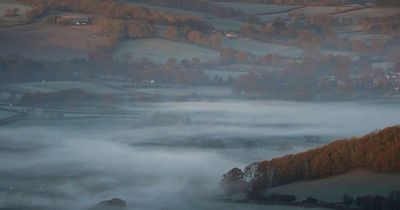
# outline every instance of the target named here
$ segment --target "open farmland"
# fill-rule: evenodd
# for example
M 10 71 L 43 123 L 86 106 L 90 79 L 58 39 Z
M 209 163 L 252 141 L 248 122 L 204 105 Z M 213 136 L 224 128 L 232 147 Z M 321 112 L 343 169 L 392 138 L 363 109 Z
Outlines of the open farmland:
M 343 11 L 350 9 L 352 8 L 350 7 L 345 6 L 341 7 L 323 6 L 308 6 L 306 7 L 295 7 L 291 9 L 291 10 L 287 12 L 283 11 L 280 13 L 263 14 L 259 15 L 259 18 L 264 22 L 269 22 L 274 21 L 278 19 L 285 20 L 289 19 L 289 14 L 293 13 L 300 14 L 305 16 L 321 14 L 328 14 Z
M 203 13 L 192 11 L 180 9 L 170 8 L 169 7 L 155 6 L 149 5 L 145 3 L 135 3 L 135 5 L 139 5 L 147 8 L 151 10 L 165 12 L 176 15 L 183 16 L 187 16 L 196 17 L 210 23 L 211 24 L 215 27 L 215 29 L 223 31 L 232 30 L 237 30 L 239 29 L 241 25 L 245 24 L 244 22 L 235 20 L 227 19 L 220 18 L 212 14 L 208 13 Z
M 253 40 L 246 38 L 242 38 L 238 39 L 225 39 L 224 42 L 224 46 L 226 47 L 230 47 L 234 49 L 239 51 L 243 51 L 260 56 L 263 56 L 269 54 L 275 54 L 287 57 L 298 58 L 302 56 L 302 50 L 298 48 L 275 44 L 262 42 Z
M 40 24 L 32 24 L 13 27 L 0 28 L 0 56 L 6 56 L 10 54 L 17 54 L 36 59 L 51 60 L 67 60 L 77 58 L 88 59 L 88 49 L 108 44 L 108 39 L 97 35 L 91 28 L 87 27 L 64 26 L 45 24 L 38 23 Z
M 149 59 L 158 64 L 162 64 L 167 62 L 169 58 L 174 58 L 179 61 L 183 59 L 191 59 L 197 57 L 203 62 L 211 61 L 219 57 L 219 53 L 216 51 L 194 45 L 189 43 L 185 43 L 157 38 L 153 38 L 151 39 L 147 39 L 127 41 L 120 43 L 117 47 L 115 54 L 116 58 L 123 60 L 128 54 L 130 59 L 139 59 L 144 57 Z
M 259 4 L 253 3 L 255 4 L 249 3 L 239 3 L 224 2 L 220 3 L 217 3 L 225 7 L 230 7 L 235 9 L 240 10 L 248 14 L 258 15 L 263 14 L 271 13 L 284 12 L 291 9 L 298 7 L 296 6 L 285 5 L 267 4 Z
M 306 182 L 302 182 L 285 185 L 268 189 L 268 193 L 274 193 L 272 192 L 287 194 L 292 194 L 300 199 L 304 199 L 310 196 L 320 200 L 334 202 L 341 201 L 344 194 L 348 194 L 353 196 L 357 196 L 371 194 L 378 194 L 385 195 L 393 191 L 398 190 L 398 186 L 400 186 L 400 176 L 396 175 L 376 174 L 366 171 L 357 171 L 348 174 L 336 176 L 324 179 Z
M 275 21 L 279 19 L 280 20 L 287 20 L 288 18 L 288 14 L 290 13 L 281 13 L 277 14 L 273 14 L 265 15 L 261 15 L 258 17 L 262 20 L 260 21 L 266 22 L 270 22 Z
M 324 14 L 328 14 L 332 13 L 345 11 L 351 9 L 352 9 L 352 7 L 346 6 L 337 7 L 333 6 L 306 6 L 308 7 L 300 8 L 299 9 L 294 11 L 294 12 L 306 15 L 306 16 L 309 15 Z
M 334 15 L 337 17 L 344 18 L 358 18 L 377 17 L 384 17 L 398 15 L 400 14 L 400 9 L 398 8 L 392 7 L 387 7 L 383 8 L 379 7 L 374 7 L 370 8 L 367 8 L 351 11 L 338 14 Z

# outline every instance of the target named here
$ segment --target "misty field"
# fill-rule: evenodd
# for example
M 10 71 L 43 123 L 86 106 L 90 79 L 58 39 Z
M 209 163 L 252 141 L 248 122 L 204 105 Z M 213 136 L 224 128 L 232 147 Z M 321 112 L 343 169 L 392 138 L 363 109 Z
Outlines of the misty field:
M 120 60 L 131 59 L 135 60 L 142 58 L 148 58 L 155 63 L 160 64 L 166 63 L 170 58 L 175 58 L 178 62 L 185 58 L 190 60 L 197 57 L 203 62 L 211 61 L 216 59 L 219 57 L 219 53 L 216 51 L 194 45 L 195 44 L 185 43 L 156 38 L 147 39 L 128 41 L 122 42 L 117 48 L 115 52 L 115 57 Z
M 271 158 L 301 151 L 318 146 L 339 137 L 359 135 L 375 129 L 398 123 L 400 116 L 398 104 L 374 101 L 356 102 L 312 103 L 273 101 L 230 101 L 179 102 L 127 105 L 121 108 L 126 111 L 141 114 L 142 118 L 121 119 L 41 120 L 27 120 L 6 126 L 0 127 L 1 172 L 0 195 L 5 200 L 0 200 L 0 208 L 24 206 L 42 207 L 49 206 L 53 209 L 84 209 L 105 199 L 120 197 L 127 201 L 129 207 L 133 209 L 219 209 L 227 207 L 235 209 L 259 209 L 266 206 L 218 203 L 208 201 L 218 193 L 218 183 L 223 173 L 235 166 L 242 167 L 253 161 Z M 292 207 L 267 207 L 276 210 L 295 209 Z M 190 119 L 185 124 L 179 119 Z M 316 136 L 313 141 L 305 136 Z
M 231 208 L 238 209 L 265 209 L 267 206 L 221 203 L 209 201 L 218 193 L 219 181 L 223 173 L 235 166 L 242 167 L 253 161 L 271 158 L 301 151 L 318 146 L 339 137 L 360 135 L 375 129 L 398 123 L 400 113 L 397 103 L 387 103 L 383 101 L 320 103 L 311 103 L 276 101 L 245 101 L 230 100 L 224 101 L 181 102 L 132 104 L 122 107 L 124 111 L 142 116 L 141 118 L 123 119 L 37 120 L 26 120 L 6 126 L 0 127 L 0 167 L 0 197 L 7 198 L 0 201 L 0 208 L 27 206 L 39 207 L 48 206 L 52 209 L 86 209 L 102 200 L 114 197 L 119 197 L 127 201 L 129 209 L 217 209 Z M 304 208 L 268 207 L 268 209 L 283 210 Z M 306 136 L 318 136 L 317 140 L 310 141 Z M 190 119 L 186 123 L 182 123 L 181 119 Z
M 5 111 L 0 110 L 0 120 L 11 116 L 15 114 L 16 113 Z

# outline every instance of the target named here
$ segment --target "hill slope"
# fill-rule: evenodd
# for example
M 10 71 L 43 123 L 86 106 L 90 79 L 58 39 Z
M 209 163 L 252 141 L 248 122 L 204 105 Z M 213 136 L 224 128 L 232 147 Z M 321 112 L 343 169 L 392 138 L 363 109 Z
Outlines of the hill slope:
M 362 137 L 342 140 L 338 140 L 325 146 L 300 153 L 258 162 L 250 165 L 243 172 L 236 168 L 225 174 L 221 184 L 229 190 L 235 189 L 236 190 L 256 192 L 265 190 L 270 187 L 301 181 L 318 179 L 345 173 L 359 169 L 365 169 L 380 173 L 393 173 L 400 172 L 400 126 L 394 126 L 382 130 L 378 132 L 371 133 Z

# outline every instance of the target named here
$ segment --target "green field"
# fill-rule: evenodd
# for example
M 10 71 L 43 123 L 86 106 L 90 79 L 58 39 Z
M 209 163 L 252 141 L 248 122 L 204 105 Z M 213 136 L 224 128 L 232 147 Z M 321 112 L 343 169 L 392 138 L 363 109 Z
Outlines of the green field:
M 127 54 L 129 54 L 131 59 L 149 58 L 151 60 L 155 63 L 160 64 L 166 63 L 170 58 L 174 58 L 179 61 L 183 59 L 191 59 L 196 57 L 200 59 L 200 61 L 205 62 L 214 60 L 219 57 L 219 52 L 202 47 L 197 46 L 193 44 L 167 40 L 158 38 L 150 38 L 152 39 L 147 39 L 126 41 L 119 44 L 115 52 L 115 56 L 117 59 L 124 60 Z
M 255 14 L 253 15 L 261 14 L 279 12 L 283 12 L 289 9 L 291 9 L 296 7 L 298 6 L 283 5 L 269 4 L 243 3 L 242 3 L 222 2 L 224 3 L 217 3 L 220 5 L 226 7 L 228 7 L 240 10 L 248 14 Z
M 230 47 L 238 51 L 244 51 L 259 56 L 263 56 L 269 54 L 275 54 L 280 55 L 286 57 L 298 58 L 302 56 L 302 50 L 298 48 L 294 47 L 287 46 L 257 41 L 246 38 L 242 38 L 238 39 L 225 39 L 224 42 L 224 46 L 226 47 Z
M 357 18 L 376 17 L 384 17 L 398 15 L 400 14 L 400 9 L 395 7 L 388 7 L 384 8 L 378 7 L 374 7 L 370 8 L 367 8 L 356 10 L 335 15 L 336 17 L 349 18 Z
M 308 7 L 298 9 L 292 12 L 300 13 L 306 15 L 325 14 L 326 14 L 343 11 L 346 10 L 351 9 L 351 7 L 341 6 L 343 7 L 325 6 L 306 6 Z
M 275 192 L 285 194 L 293 194 L 299 199 L 304 199 L 310 196 L 320 200 L 334 202 L 341 201 L 343 194 L 347 194 L 357 196 L 371 194 L 378 194 L 385 195 L 393 191 L 399 190 L 398 186 L 400 186 L 400 175 L 394 175 L 376 174 L 366 171 L 358 171 L 347 174 L 336 176 L 329 178 L 306 182 L 300 182 L 281 186 L 268 189 L 268 193 L 272 193 Z

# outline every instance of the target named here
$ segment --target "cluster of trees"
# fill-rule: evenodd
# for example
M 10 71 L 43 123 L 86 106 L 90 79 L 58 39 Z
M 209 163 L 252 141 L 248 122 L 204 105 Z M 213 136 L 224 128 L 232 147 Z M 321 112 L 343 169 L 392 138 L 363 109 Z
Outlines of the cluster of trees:
M 163 35 L 166 39 L 183 41 L 185 42 L 189 42 L 208 48 L 219 50 L 222 46 L 223 39 L 223 35 L 221 33 L 217 33 L 211 34 L 203 33 L 200 31 L 195 30 L 191 30 L 187 28 L 180 28 L 172 26 L 168 26 L 165 30 Z
M 288 23 L 279 19 L 265 24 L 260 27 L 250 24 L 243 24 L 240 29 L 241 36 L 261 41 L 269 42 L 273 42 L 281 44 L 288 44 L 300 47 L 301 48 L 308 52 L 313 52 L 318 51 L 321 47 L 338 50 L 350 50 L 354 49 L 355 52 L 361 54 L 373 53 L 377 54 L 381 53 L 385 45 L 385 42 L 377 41 L 373 42 L 370 46 L 359 41 L 356 43 L 352 43 L 350 39 L 337 37 L 333 29 L 334 26 L 342 26 L 347 24 L 346 21 L 328 14 L 317 14 L 304 16 L 300 16 L 303 21 L 296 21 L 298 16 L 292 13 L 291 17 L 295 20 L 290 23 Z M 399 17 L 398 15 L 393 15 L 395 16 L 363 18 L 356 23 L 362 26 L 363 30 L 367 32 L 380 33 L 391 36 L 394 39 L 398 39 L 399 33 L 398 21 Z
M 210 13 L 218 17 L 224 18 L 237 19 L 245 22 L 256 23 L 262 23 L 258 16 L 247 14 L 240 10 L 232 8 L 222 6 L 211 1 L 203 0 L 151 0 L 150 3 L 156 5 L 181 9 L 189 10 L 206 13 Z
M 367 17 L 362 19 L 359 23 L 362 27 L 363 31 L 368 32 L 372 32 L 376 33 L 376 32 L 384 34 L 392 34 L 396 32 L 399 29 L 398 22 L 400 15 L 392 15 L 394 16 L 376 17 Z
M 345 56 L 323 55 L 314 54 L 309 56 L 304 56 L 301 62 L 293 61 L 286 58 L 271 55 L 255 58 L 249 54 L 247 61 L 259 65 L 266 65 L 285 66 L 281 71 L 269 71 L 251 70 L 237 79 L 234 88 L 239 92 L 245 92 L 252 96 L 271 98 L 306 100 L 312 99 L 316 97 L 323 99 L 324 98 L 362 97 L 381 96 L 394 90 L 398 85 L 398 79 L 387 78 L 387 74 L 395 73 L 396 67 L 387 72 L 381 69 L 372 68 L 372 62 L 368 56 L 361 56 L 360 61 L 353 61 L 349 58 Z
M 244 75 L 238 78 L 234 86 L 235 90 L 252 94 L 256 94 L 261 96 L 277 98 L 289 98 L 301 100 L 308 100 L 317 94 L 331 94 L 336 91 L 336 86 L 325 88 L 327 87 L 322 88 L 323 84 L 319 84 L 320 79 L 333 74 L 340 78 L 348 76 L 348 66 L 338 64 L 347 64 L 350 62 L 346 57 L 340 56 L 326 56 L 316 57 L 308 56 L 304 57 L 302 62 L 295 62 L 285 63 L 285 59 L 274 56 L 263 56 L 256 61 L 260 64 L 280 63 L 286 65 L 285 69 L 278 71 L 269 71 L 257 72 L 251 71 Z
M 375 172 L 382 173 L 393 173 L 400 172 L 400 126 L 395 126 L 386 128 L 378 132 L 374 132 L 359 138 L 354 138 L 336 141 L 325 146 L 300 153 L 264 161 L 256 163 L 256 170 L 254 170 L 254 164 L 250 165 L 243 171 L 239 171 L 235 168 L 235 173 L 228 172 L 223 178 L 224 187 L 237 184 L 238 183 L 247 183 L 249 186 L 248 190 L 251 192 L 260 192 L 270 187 L 300 181 L 318 179 L 348 172 L 358 169 L 369 169 Z M 247 175 L 253 177 L 250 179 L 244 179 Z
M 97 33 L 103 36 L 110 37 L 113 42 L 115 42 L 124 38 L 147 38 L 155 36 L 155 30 L 153 26 L 149 22 L 141 20 L 129 20 L 115 19 L 111 19 L 103 17 L 96 18 L 94 23 Z
M 35 60 L 29 59 L 21 56 L 13 55 L 4 58 L 0 58 L 0 82 L 13 82 L 46 81 L 73 80 L 92 78 L 96 79 L 101 75 L 108 76 L 106 75 L 125 78 L 127 82 L 141 82 L 145 80 L 153 80 L 161 84 L 182 84 L 186 85 L 209 84 L 209 79 L 200 68 L 201 64 L 200 60 L 196 58 L 189 60 L 185 59 L 179 62 L 175 59 L 169 59 L 167 63 L 161 65 L 157 65 L 147 58 L 139 59 L 131 63 L 117 61 L 112 59 L 108 60 L 109 56 L 101 54 L 102 55 L 93 55 L 93 59 L 89 60 L 78 59 L 67 61 L 56 61 L 58 62 Z

